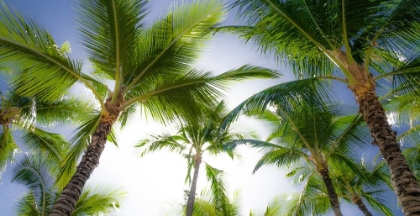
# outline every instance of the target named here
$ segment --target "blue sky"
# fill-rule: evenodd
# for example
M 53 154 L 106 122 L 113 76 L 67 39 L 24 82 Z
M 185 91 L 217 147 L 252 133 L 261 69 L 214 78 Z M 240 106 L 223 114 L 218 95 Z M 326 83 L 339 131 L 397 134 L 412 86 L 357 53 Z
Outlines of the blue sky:
M 151 133 L 156 134 L 156 130 L 164 130 L 151 123 L 146 123 L 139 119 L 134 119 L 142 123 L 130 126 L 119 134 L 120 142 L 124 144 L 118 149 L 113 146 L 108 145 L 101 159 L 100 166 L 89 181 L 105 184 L 111 184 L 117 187 L 129 188 L 131 194 L 127 198 L 120 211 L 115 215 L 144 215 L 148 216 L 163 215 L 183 201 L 183 190 L 188 189 L 183 183 L 185 172 L 183 168 L 186 164 L 183 158 L 175 154 L 164 153 L 155 153 L 139 159 L 138 154 L 132 147 L 136 141 Z M 229 92 L 226 97 L 231 107 L 237 104 L 252 94 L 269 86 L 292 79 L 286 68 L 275 64 L 275 60 L 257 55 L 255 46 L 251 44 L 246 45 L 235 37 L 226 35 L 217 35 L 207 48 L 208 52 L 202 56 L 202 60 L 196 65 L 219 73 L 249 63 L 274 68 L 286 75 L 280 80 L 246 82 Z M 279 170 L 273 167 L 263 168 L 254 175 L 250 174 L 257 159 L 255 152 L 245 148 L 240 150 L 244 159 L 231 162 L 226 158 L 218 159 L 210 158 L 210 161 L 218 165 L 218 169 L 225 169 L 227 181 L 231 180 L 228 186 L 230 193 L 241 188 L 242 206 L 244 210 L 244 215 L 251 209 L 263 209 L 275 195 L 288 190 L 292 188 Z M 72 50 L 72 57 L 86 59 L 82 47 L 78 45 L 77 33 L 75 20 L 77 1 L 73 0 L 5 0 L 6 4 L 11 5 L 26 16 L 36 20 L 39 25 L 49 30 L 58 45 L 70 40 Z M 11 185 L 7 171 L 0 182 L 0 215 L 13 215 L 14 209 L 12 209 L 13 200 L 23 191 L 24 187 L 15 184 Z M 151 0 L 149 5 L 150 11 L 149 17 L 150 21 L 165 13 L 172 1 L 168 0 Z M 335 93 L 347 102 L 354 103 L 354 99 L 349 91 L 345 87 Z M 360 212 L 347 204 L 342 203 L 344 215 L 359 215 Z M 235 14 L 230 12 L 225 24 L 230 24 L 234 23 Z M 201 177 L 199 181 L 199 188 L 205 187 L 205 178 Z M 369 157 L 376 155 L 372 150 L 366 153 Z M 140 188 L 130 189 L 135 184 Z M 133 167 L 127 167 L 126 163 L 130 163 Z M 0 82 L 2 91 L 5 86 Z M 137 175 L 129 175 L 134 171 Z M 83 93 L 81 89 L 78 93 Z

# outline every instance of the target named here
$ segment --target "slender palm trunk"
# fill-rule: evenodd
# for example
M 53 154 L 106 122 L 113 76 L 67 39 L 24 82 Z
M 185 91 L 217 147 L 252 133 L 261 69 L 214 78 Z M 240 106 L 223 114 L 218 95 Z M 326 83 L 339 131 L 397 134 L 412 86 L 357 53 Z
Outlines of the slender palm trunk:
M 89 178 L 94 169 L 98 166 L 100 157 L 107 141 L 107 137 L 111 130 L 113 124 L 119 115 L 103 114 L 96 130 L 92 136 L 91 142 L 81 161 L 77 167 L 76 172 L 71 179 L 64 189 L 61 193 L 52 210 L 49 216 L 69 216 L 72 212 L 81 194 L 81 192 L 86 182 Z
M 364 213 L 365 216 L 372 216 L 372 213 L 368 210 L 367 206 L 363 203 L 363 201 L 360 196 L 357 195 L 357 194 L 353 194 L 355 195 L 352 195 L 352 202 L 356 204 L 360 210 Z
M 370 129 L 372 137 L 374 138 L 374 144 L 378 145 L 382 154 L 390 169 L 392 183 L 395 191 L 396 191 L 400 204 L 405 215 L 420 215 L 420 188 L 418 182 L 412 173 L 404 157 L 401 152 L 399 144 L 396 139 L 396 132 L 393 131 L 388 123 L 386 114 L 380 102 L 373 89 L 369 89 L 368 91 L 364 91 L 363 94 L 356 95 L 360 107 L 360 111 L 362 114 Z
M 195 197 L 196 193 L 197 184 L 199 169 L 201 162 L 201 156 L 198 152 L 194 159 L 195 164 L 194 165 L 194 172 L 190 190 L 187 202 L 187 205 L 186 216 L 192 216 L 194 208 Z
M 327 189 L 328 195 L 329 195 L 330 203 L 336 216 L 343 216 L 342 212 L 341 212 L 339 204 L 339 200 L 332 183 L 331 179 L 329 175 L 329 172 L 327 168 L 322 168 L 319 172 L 321 175 L 324 183 Z

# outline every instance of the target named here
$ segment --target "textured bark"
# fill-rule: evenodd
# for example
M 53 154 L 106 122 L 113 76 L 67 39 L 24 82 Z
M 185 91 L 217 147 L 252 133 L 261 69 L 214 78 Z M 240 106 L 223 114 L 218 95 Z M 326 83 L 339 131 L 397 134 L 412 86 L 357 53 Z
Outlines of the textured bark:
M 194 208 L 195 197 L 196 193 L 197 184 L 199 169 L 201 162 L 201 155 L 199 154 L 197 154 L 194 159 L 194 172 L 190 190 L 187 202 L 187 205 L 186 216 L 192 216 Z
M 396 132 L 393 131 L 388 123 L 386 114 L 380 102 L 373 89 L 365 91 L 354 92 L 358 101 L 360 107 L 360 111 L 370 129 L 372 137 L 374 138 L 374 144 L 378 145 L 382 154 L 390 169 L 392 183 L 395 191 L 396 191 L 400 204 L 405 215 L 420 215 L 420 188 L 418 182 L 412 173 L 404 157 L 401 152 L 399 144 L 396 139 Z
M 107 141 L 107 137 L 111 130 L 113 124 L 116 120 L 117 116 L 106 113 L 101 116 L 100 122 L 96 130 L 92 136 L 91 142 L 81 161 L 77 167 L 76 172 L 71 179 L 64 189 L 61 193 L 52 210 L 49 216 L 69 216 L 72 212 L 81 194 L 81 192 L 86 182 L 89 178 L 94 169 L 98 166 L 100 157 Z
M 321 175 L 324 183 L 327 189 L 328 195 L 329 195 L 330 203 L 336 216 L 343 216 L 342 212 L 341 212 L 339 204 L 339 200 L 332 183 L 331 178 L 330 178 L 328 169 L 324 169 L 326 168 L 319 170 L 319 172 Z
M 372 216 L 372 213 L 371 213 L 363 202 L 363 201 L 360 196 L 356 195 L 353 195 L 352 198 L 352 202 L 356 204 L 361 211 L 363 212 L 365 216 Z

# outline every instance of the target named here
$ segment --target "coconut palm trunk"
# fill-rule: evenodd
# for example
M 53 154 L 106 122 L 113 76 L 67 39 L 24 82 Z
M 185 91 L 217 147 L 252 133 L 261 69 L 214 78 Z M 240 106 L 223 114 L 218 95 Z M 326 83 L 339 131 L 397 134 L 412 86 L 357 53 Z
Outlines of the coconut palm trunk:
M 339 200 L 332 183 L 331 179 L 329 175 L 329 172 L 327 168 L 323 168 L 319 170 L 319 172 L 322 177 L 324 183 L 327 189 L 328 195 L 329 195 L 330 203 L 336 216 L 343 216 L 342 212 L 341 212 L 339 204 Z
M 90 177 L 93 171 L 99 164 L 99 159 L 105 147 L 107 141 L 107 137 L 110 133 L 113 125 L 117 119 L 119 114 L 118 106 L 114 106 L 109 103 L 110 99 L 109 98 L 105 104 L 110 112 L 103 110 L 100 121 L 95 131 L 92 136 L 91 141 L 87 150 L 83 156 L 81 161 L 77 167 L 76 172 L 72 177 L 61 193 L 52 210 L 50 216 L 67 216 L 71 214 L 79 198 L 86 182 Z M 118 101 L 117 104 L 121 105 L 122 101 Z
M 199 172 L 199 168 L 202 160 L 201 160 L 202 158 L 200 154 L 197 154 L 194 158 L 194 172 L 190 190 L 187 202 L 187 205 L 186 216 L 192 216 L 194 208 L 194 204 L 196 192 L 198 176 Z
M 418 182 L 412 173 L 401 151 L 399 144 L 396 139 L 396 132 L 392 130 L 387 120 L 386 114 L 375 92 L 375 87 L 372 76 L 364 77 L 366 81 L 362 83 L 351 86 L 350 87 L 357 99 L 362 116 L 369 127 L 371 134 L 374 139 L 374 144 L 379 146 L 381 152 L 390 169 L 393 188 L 394 188 L 399 199 L 400 204 L 405 215 L 420 215 L 420 188 Z M 363 71 L 363 66 L 358 65 L 358 71 Z
M 359 196 L 355 194 L 353 195 L 352 195 L 351 199 L 353 203 L 357 205 L 359 209 L 363 212 L 365 216 L 372 216 L 372 213 L 368 210 L 367 206 L 363 203 L 363 201 L 360 196 Z

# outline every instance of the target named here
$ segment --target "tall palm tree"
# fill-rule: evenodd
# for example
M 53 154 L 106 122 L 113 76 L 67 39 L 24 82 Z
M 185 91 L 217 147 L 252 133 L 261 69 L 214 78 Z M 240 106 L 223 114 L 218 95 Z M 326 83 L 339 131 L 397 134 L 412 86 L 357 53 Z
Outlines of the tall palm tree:
M 346 154 L 351 149 L 351 145 L 359 145 L 363 144 L 362 138 L 367 135 L 364 131 L 360 123 L 362 122 L 360 116 L 342 116 L 339 109 L 333 106 L 318 106 L 315 104 L 306 104 L 299 101 L 291 101 L 287 104 L 280 104 L 274 107 L 275 111 L 267 111 L 259 117 L 265 119 L 271 123 L 278 126 L 266 141 L 250 140 L 235 141 L 234 144 L 247 143 L 255 147 L 261 147 L 267 150 L 255 167 L 254 172 L 262 166 L 269 164 L 274 164 L 280 166 L 287 166 L 303 164 L 303 167 L 297 168 L 288 175 L 299 175 L 301 180 L 309 182 L 311 178 L 315 178 L 324 184 L 326 188 L 330 203 L 335 215 L 342 215 L 339 205 L 339 198 L 334 188 L 332 178 L 330 177 L 332 169 L 343 171 L 341 166 L 346 166 L 353 170 L 357 173 L 357 169 Z
M 197 103 L 212 104 L 230 82 L 253 77 L 273 78 L 279 75 L 271 70 L 258 67 L 244 66 L 213 77 L 210 72 L 194 69 L 191 65 L 198 59 L 202 46 L 210 37 L 208 28 L 216 26 L 226 15 L 223 4 L 220 0 L 201 1 L 176 4 L 168 14 L 154 22 L 151 26 L 146 26 L 143 21 L 147 13 L 145 0 L 81 0 L 77 9 L 79 26 L 78 30 L 89 59 L 92 64 L 93 71 L 82 71 L 82 61 L 72 59 L 58 48 L 51 35 L 32 20 L 23 18 L 16 12 L 11 12 L 3 3 L 0 14 L 0 66 L 11 70 L 14 74 L 10 81 L 20 95 L 35 96 L 42 101 L 52 101 L 61 96 L 69 87 L 78 82 L 85 86 L 93 95 L 100 108 L 85 124 L 78 128 L 74 147 L 71 151 L 69 161 L 76 161 L 88 145 L 88 147 L 72 178 L 58 200 L 51 215 L 69 215 L 72 211 L 85 183 L 98 163 L 111 129 L 119 118 L 124 125 L 129 116 L 139 107 L 152 116 L 155 120 L 172 121 L 180 114 L 195 116 L 197 112 Z M 105 79 L 114 81 L 114 86 L 108 88 Z M 68 175 L 72 172 L 64 171 L 62 175 Z
M 203 111 L 202 115 L 191 118 L 186 117 L 175 135 L 167 134 L 156 136 L 155 135 L 153 140 L 145 140 L 141 141 L 138 147 L 142 147 L 146 146 L 146 150 L 141 154 L 167 148 L 172 151 L 177 151 L 180 153 L 184 154 L 188 161 L 188 170 L 186 180 L 190 182 L 191 186 L 189 193 L 187 202 L 186 215 L 191 216 L 194 210 L 194 204 L 197 186 L 198 176 L 203 155 L 207 152 L 214 155 L 222 153 L 226 153 L 232 157 L 234 156 L 233 149 L 225 148 L 225 144 L 233 140 L 239 139 L 243 138 L 241 134 L 233 132 L 228 129 L 224 130 L 223 132 L 219 130 L 219 126 L 226 113 L 226 108 L 224 102 L 220 102 L 216 107 L 202 107 Z M 191 170 L 193 174 L 191 179 Z
M 43 128 L 60 123 L 64 124 L 68 124 L 68 117 L 72 116 L 71 122 L 75 124 L 79 123 L 86 117 L 88 112 L 93 109 L 88 104 L 74 98 L 68 97 L 52 102 L 46 102 L 38 101 L 34 98 L 28 97 L 22 97 L 18 95 L 12 90 L 4 95 L 0 93 L 0 124 L 2 127 L 0 137 L 0 167 L 3 167 L 16 156 L 19 148 L 17 143 L 15 142 L 16 138 L 24 140 L 20 146 L 24 146 L 27 150 L 47 153 L 50 158 L 54 158 L 57 162 L 63 160 L 65 156 L 64 147 L 70 146 L 63 136 L 53 133 L 47 131 Z M 20 130 L 20 133 L 12 133 Z
M 58 165 L 57 161 L 51 160 L 46 154 L 32 153 L 28 153 L 16 163 L 14 167 L 12 181 L 23 184 L 28 187 L 29 191 L 21 196 L 18 202 L 17 211 L 17 215 L 25 215 L 42 216 L 47 215 L 51 212 L 54 202 L 58 197 L 59 193 L 63 188 L 57 183 Z M 110 190 L 110 188 L 88 187 L 83 190 L 80 200 L 76 203 L 75 210 L 70 214 L 75 216 L 80 215 L 92 215 L 109 214 L 118 207 L 123 194 L 120 190 Z
M 412 173 L 401 151 L 394 132 L 388 123 L 386 114 L 377 95 L 377 86 L 382 84 L 378 81 L 385 77 L 395 78 L 396 84 L 405 83 L 413 91 L 418 86 L 419 58 L 418 52 L 420 45 L 418 34 L 420 27 L 420 5 L 418 0 L 406 0 L 392 1 L 380 0 L 370 1 L 358 0 L 326 1 L 302 0 L 298 1 L 286 0 L 236 0 L 232 7 L 239 8 L 239 15 L 247 18 L 247 26 L 233 26 L 224 28 L 238 33 L 248 40 L 253 40 L 258 44 L 261 51 L 265 53 L 273 53 L 281 60 L 289 65 L 295 74 L 302 78 L 321 80 L 337 80 L 345 83 L 354 94 L 359 106 L 363 119 L 367 122 L 374 140 L 373 144 L 378 146 L 391 171 L 393 187 L 397 194 L 405 215 L 420 214 L 420 188 L 418 182 Z M 270 98 L 274 93 L 266 94 L 266 99 Z M 253 102 L 261 105 L 264 100 Z

